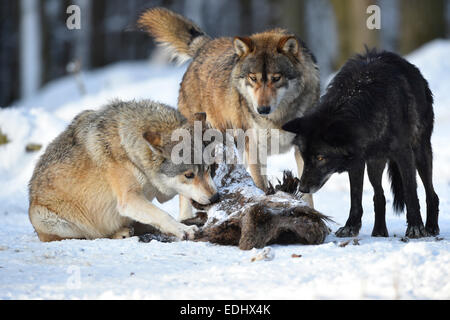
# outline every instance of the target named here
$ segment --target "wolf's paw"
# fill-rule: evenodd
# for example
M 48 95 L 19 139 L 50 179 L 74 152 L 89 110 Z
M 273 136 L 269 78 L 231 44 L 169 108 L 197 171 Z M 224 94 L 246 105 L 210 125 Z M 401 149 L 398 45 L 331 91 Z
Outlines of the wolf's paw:
M 426 225 L 425 230 L 426 228 L 426 230 L 430 236 L 437 236 L 441 233 L 440 232 L 439 226 L 435 225 L 436 226 Z
M 193 225 L 197 225 L 195 226 L 201 227 L 205 224 L 208 218 L 206 212 L 197 212 L 195 216 L 192 218 L 181 221 L 182 224 L 190 226 Z
M 372 232 L 372 237 L 389 237 L 388 231 L 386 227 L 382 228 L 378 228 L 376 229 L 374 228 Z
M 341 238 L 348 237 L 354 237 L 358 236 L 360 228 L 360 226 L 345 226 L 338 229 L 335 234 L 336 236 Z
M 405 235 L 405 236 L 409 238 L 414 239 L 425 237 L 429 237 L 430 235 L 423 225 L 413 226 L 409 225 L 407 228 Z
M 116 232 L 111 238 L 112 239 L 124 239 L 132 237 L 134 234 L 134 228 L 132 227 L 125 227 Z
M 186 226 L 183 231 L 183 237 L 180 239 L 185 240 L 194 240 L 195 238 L 196 232 L 200 231 L 199 230 L 199 228 L 195 225 L 191 225 L 193 226 Z

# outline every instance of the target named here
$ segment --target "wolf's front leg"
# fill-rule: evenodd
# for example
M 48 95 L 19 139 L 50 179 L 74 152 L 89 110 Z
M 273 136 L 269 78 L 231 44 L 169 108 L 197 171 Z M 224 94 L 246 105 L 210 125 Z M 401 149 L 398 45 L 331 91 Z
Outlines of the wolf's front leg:
M 190 240 L 194 239 L 196 230 L 197 232 L 199 227 L 193 226 L 187 226 L 177 221 L 164 211 L 160 209 L 146 199 L 136 194 L 128 195 L 128 199 L 119 205 L 119 213 L 136 221 L 144 224 L 148 224 L 154 226 L 164 233 L 170 233 L 180 239 L 186 239 Z
M 262 174 L 262 169 L 260 164 L 250 164 L 249 167 L 250 174 L 254 182 L 257 187 L 265 192 L 267 192 L 268 186 L 267 176 Z
M 348 172 L 350 183 L 350 191 L 351 205 L 349 217 L 344 227 L 339 228 L 335 233 L 337 237 L 354 237 L 358 235 L 361 228 L 361 221 L 363 213 L 362 200 L 364 178 L 365 166 L 365 161 L 360 161 L 354 165 Z
M 254 148 L 250 147 L 248 140 L 245 144 L 245 163 L 247 168 L 254 182 L 257 187 L 267 193 L 268 187 L 268 182 L 266 174 L 267 174 L 266 169 L 267 164 L 262 164 L 258 156 L 258 148 Z M 262 171 L 264 167 L 264 172 Z
M 177 221 L 166 212 L 160 209 L 145 198 L 140 186 L 133 174 L 125 168 L 118 166 L 107 171 L 107 178 L 118 203 L 117 207 L 119 214 L 140 223 L 150 225 L 155 227 L 164 233 L 168 233 L 173 235 L 180 239 L 194 239 L 198 227 L 194 226 L 187 226 Z
M 300 179 L 303 173 L 304 163 L 304 161 L 302 157 L 298 147 L 296 145 L 295 148 L 295 157 L 297 165 L 298 175 L 299 179 Z M 307 203 L 310 208 L 314 208 L 314 205 L 313 198 L 312 194 L 305 194 L 304 193 L 303 198 Z
M 178 221 L 183 221 L 188 220 L 194 218 L 193 208 L 191 203 L 189 199 L 181 195 L 179 197 L 179 207 L 180 209 Z

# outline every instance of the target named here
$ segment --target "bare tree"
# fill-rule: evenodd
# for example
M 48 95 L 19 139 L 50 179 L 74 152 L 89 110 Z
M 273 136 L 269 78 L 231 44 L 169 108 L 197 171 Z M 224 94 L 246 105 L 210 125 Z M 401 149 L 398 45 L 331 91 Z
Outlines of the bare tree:
M 354 54 L 362 52 L 364 49 L 364 45 L 370 46 L 377 46 L 379 42 L 379 30 L 370 30 L 367 26 L 367 20 L 369 16 L 367 13 L 367 9 L 370 5 L 377 4 L 376 0 L 331 0 L 336 17 L 339 42 L 339 54 L 335 66 L 338 68 L 349 58 Z
M 20 54 L 21 98 L 31 97 L 39 88 L 42 82 L 41 75 L 41 37 L 42 33 L 40 28 L 41 24 L 41 18 L 39 12 L 39 0 L 20 0 L 20 7 L 21 16 L 20 23 Z
M 0 1 L 0 108 L 5 107 L 15 99 L 18 97 L 19 93 L 19 28 L 19 1 Z
M 445 0 L 433 0 L 429 1 L 417 0 L 400 0 L 401 23 L 400 24 L 400 51 L 404 54 L 408 53 L 427 42 L 440 37 L 445 37 L 446 32 L 445 11 Z

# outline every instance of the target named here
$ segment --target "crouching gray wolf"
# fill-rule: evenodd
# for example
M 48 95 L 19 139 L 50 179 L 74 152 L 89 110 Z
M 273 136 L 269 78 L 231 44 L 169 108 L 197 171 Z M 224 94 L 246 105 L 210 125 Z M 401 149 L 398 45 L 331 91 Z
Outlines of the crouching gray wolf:
M 385 220 L 385 208 L 386 202 L 381 181 L 386 162 L 388 162 L 394 200 L 394 209 L 399 212 L 403 210 L 406 204 L 408 226 L 405 236 L 413 238 L 439 234 L 438 220 L 439 200 L 433 188 L 432 175 L 432 147 L 430 141 L 434 123 L 433 98 L 427 82 L 416 67 L 394 53 L 370 51 L 365 54 L 357 56 L 347 62 L 334 79 L 315 110 L 301 118 L 284 125 L 283 129 L 298 134 L 295 142 L 300 148 L 305 161 L 305 167 L 301 182 L 301 191 L 313 193 L 320 189 L 333 173 L 348 171 L 350 180 L 351 194 L 351 209 L 346 225 L 337 231 L 336 235 L 342 237 L 356 236 L 360 230 L 363 211 L 361 203 L 365 163 L 367 166 L 369 179 L 374 189 L 375 221 L 372 236 L 388 236 Z M 417 193 L 416 170 L 419 174 L 425 187 L 427 207 L 427 219 L 425 228 L 422 221 Z
M 176 143 L 171 141 L 171 132 L 182 127 L 192 133 L 192 125 L 177 111 L 167 106 L 149 101 L 135 102 L 121 102 L 117 101 L 98 111 L 85 111 L 78 115 L 64 132 L 51 143 L 37 164 L 29 186 L 29 196 L 30 200 L 29 217 L 41 241 L 51 241 L 69 239 L 120 238 L 130 236 L 134 222 L 153 226 L 165 233 L 171 234 L 179 238 L 193 238 L 196 230 L 196 226 L 187 226 L 175 220 L 167 213 L 155 206 L 151 201 L 155 198 L 162 203 L 179 194 L 181 210 L 180 219 L 190 218 L 191 213 L 182 208 L 190 208 L 190 204 L 185 202 L 191 199 L 201 204 L 209 204 L 217 199 L 217 191 L 210 175 L 209 167 L 204 165 L 174 164 L 171 159 L 171 152 Z M 204 122 L 206 118 L 204 114 L 198 114 L 196 119 Z
M 269 154 L 278 152 L 283 153 L 292 148 L 294 135 L 281 130 L 281 126 L 288 121 L 300 116 L 318 101 L 320 90 L 319 72 L 313 55 L 302 41 L 286 30 L 278 29 L 243 37 L 211 39 L 194 23 L 179 15 L 163 8 L 157 8 L 146 11 L 141 17 L 138 24 L 152 35 L 158 43 L 169 49 L 175 57 L 182 61 L 193 59 L 181 83 L 178 103 L 180 112 L 189 119 L 197 112 L 205 112 L 211 125 L 218 130 L 235 129 L 249 130 L 254 134 L 262 130 L 267 131 L 263 141 L 254 136 L 250 137 L 259 150 L 265 146 L 273 131 L 279 134 L 278 150 L 267 150 Z M 251 143 L 247 142 L 245 148 L 246 163 L 251 175 L 257 186 L 263 190 L 267 190 L 267 181 L 260 165 L 266 165 L 257 150 L 258 156 L 249 153 Z M 303 161 L 297 150 L 296 157 L 299 174 L 303 171 Z

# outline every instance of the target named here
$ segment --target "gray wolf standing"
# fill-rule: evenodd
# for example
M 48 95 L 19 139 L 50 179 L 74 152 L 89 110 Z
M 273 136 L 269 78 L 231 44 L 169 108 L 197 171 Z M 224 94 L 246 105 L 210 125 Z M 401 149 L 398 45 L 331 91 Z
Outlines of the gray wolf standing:
M 197 112 L 205 112 L 212 126 L 222 131 L 229 129 L 252 130 L 245 146 L 246 163 L 253 179 L 259 188 L 267 190 L 267 177 L 261 172 L 265 160 L 260 157 L 259 150 L 272 138 L 271 133 L 276 132 L 279 139 L 278 150 L 267 150 L 269 154 L 277 152 L 282 153 L 286 152 L 291 148 L 294 135 L 281 130 L 281 126 L 288 121 L 300 116 L 317 102 L 320 94 L 319 72 L 313 55 L 302 41 L 286 30 L 276 29 L 246 37 L 210 39 L 196 24 L 181 16 L 164 8 L 153 8 L 144 13 L 138 21 L 139 26 L 147 30 L 157 42 L 171 51 L 174 57 L 182 61 L 193 59 L 181 83 L 178 103 L 180 112 L 189 119 Z M 299 176 L 303 169 L 303 161 L 297 149 L 296 156 Z M 257 155 L 250 155 L 250 140 L 257 144 Z M 267 131 L 263 142 L 257 135 L 259 130 Z M 309 202 L 312 206 L 312 198 L 308 197 Z

